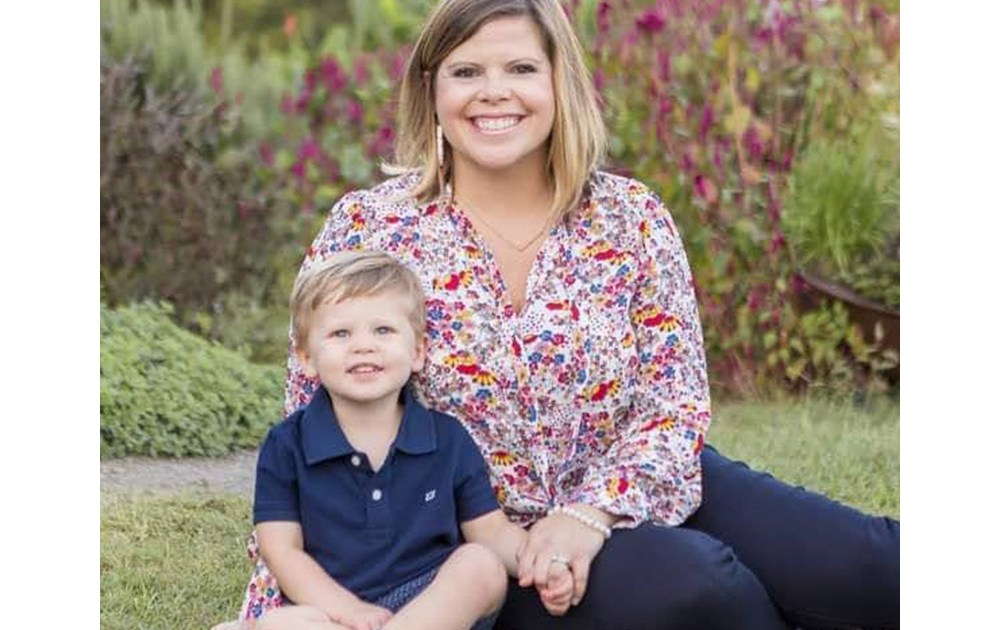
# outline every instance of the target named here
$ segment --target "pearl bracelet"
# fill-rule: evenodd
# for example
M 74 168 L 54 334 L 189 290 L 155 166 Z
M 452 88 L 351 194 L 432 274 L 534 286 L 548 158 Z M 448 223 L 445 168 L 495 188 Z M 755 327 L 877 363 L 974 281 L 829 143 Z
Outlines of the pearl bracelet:
M 595 519 L 573 508 L 567 506 L 557 505 L 550 510 L 549 514 L 563 514 L 572 518 L 598 531 L 607 539 L 611 538 L 612 532 L 610 527 L 601 523 Z

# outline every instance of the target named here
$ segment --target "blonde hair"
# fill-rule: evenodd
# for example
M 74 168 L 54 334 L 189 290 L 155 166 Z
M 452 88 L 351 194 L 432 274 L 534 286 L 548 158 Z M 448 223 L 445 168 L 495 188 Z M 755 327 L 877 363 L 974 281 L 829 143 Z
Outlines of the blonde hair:
M 553 72 L 555 114 L 547 158 L 548 173 L 555 185 L 554 211 L 567 212 L 579 203 L 588 179 L 604 159 L 607 145 L 607 135 L 590 74 L 585 63 L 582 48 L 558 0 L 442 0 L 432 12 L 421 32 L 407 63 L 399 98 L 395 164 L 384 167 L 387 173 L 418 172 L 421 178 L 410 193 L 422 203 L 441 195 L 452 173 L 448 149 L 441 159 L 443 166 L 438 168 L 434 98 L 436 75 L 441 64 L 452 51 L 474 35 L 486 22 L 502 17 L 527 16 L 538 26 Z
M 293 338 L 296 345 L 301 348 L 307 340 L 311 316 L 321 305 L 328 302 L 339 303 L 353 298 L 375 296 L 390 292 L 396 292 L 412 302 L 409 317 L 417 340 L 423 339 L 426 323 L 426 309 L 425 298 L 420 281 L 414 272 L 388 254 L 378 251 L 349 250 L 336 253 L 304 269 L 295 280 L 289 303 L 292 319 Z

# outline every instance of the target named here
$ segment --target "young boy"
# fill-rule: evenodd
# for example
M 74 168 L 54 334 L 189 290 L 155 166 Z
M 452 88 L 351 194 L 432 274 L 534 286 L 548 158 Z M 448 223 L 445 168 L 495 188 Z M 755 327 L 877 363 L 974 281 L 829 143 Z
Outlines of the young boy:
M 423 408 L 405 385 L 425 361 L 425 304 L 418 277 L 387 254 L 370 252 L 342 252 L 312 266 L 297 278 L 290 301 L 297 354 L 308 375 L 322 382 L 310 403 L 271 429 L 263 444 L 257 466 L 254 515 L 260 549 L 290 605 L 268 612 L 257 623 L 257 628 L 378 630 L 414 629 L 461 630 L 490 628 L 506 594 L 507 574 L 517 575 L 516 552 L 528 534 L 505 518 L 490 487 L 484 460 L 471 438 L 455 418 Z M 545 606 L 556 615 L 567 611 L 574 583 L 567 568 L 558 557 L 551 565 L 547 587 L 540 590 Z

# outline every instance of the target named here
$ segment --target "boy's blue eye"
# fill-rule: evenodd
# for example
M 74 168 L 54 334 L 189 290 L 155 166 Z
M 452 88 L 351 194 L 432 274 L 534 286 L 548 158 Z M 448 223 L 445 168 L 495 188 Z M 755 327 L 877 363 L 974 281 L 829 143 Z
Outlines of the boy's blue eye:
M 331 337 L 340 338 L 345 338 L 349 336 L 349 332 L 345 329 L 338 329 L 331 332 L 330 335 Z
M 388 326 L 380 326 L 375 329 L 376 334 L 384 335 L 393 332 L 392 328 Z

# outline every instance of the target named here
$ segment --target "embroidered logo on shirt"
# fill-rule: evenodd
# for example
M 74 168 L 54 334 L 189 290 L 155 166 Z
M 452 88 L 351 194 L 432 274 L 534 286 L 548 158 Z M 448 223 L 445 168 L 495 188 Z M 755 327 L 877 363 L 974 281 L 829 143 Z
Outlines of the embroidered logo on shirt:
M 426 493 L 425 494 L 425 498 L 424 496 L 425 503 L 434 500 L 436 496 L 436 490 L 432 490 Z

